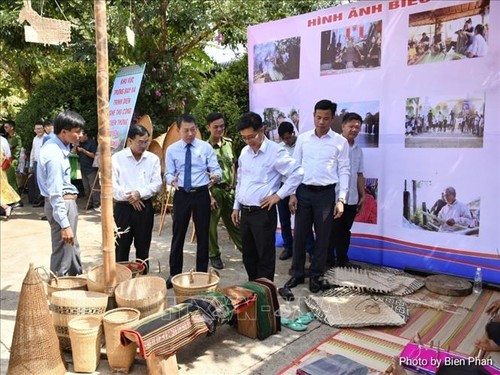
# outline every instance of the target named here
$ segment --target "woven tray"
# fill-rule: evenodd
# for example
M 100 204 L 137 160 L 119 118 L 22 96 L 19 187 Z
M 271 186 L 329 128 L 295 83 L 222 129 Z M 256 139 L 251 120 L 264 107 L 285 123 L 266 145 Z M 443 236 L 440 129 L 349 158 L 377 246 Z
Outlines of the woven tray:
M 339 289 L 330 290 L 316 296 L 310 296 L 306 298 L 305 303 L 315 314 L 320 321 L 331 326 L 338 327 L 354 327 L 377 326 L 391 325 L 400 326 L 405 325 L 409 318 L 409 311 L 407 305 L 401 299 L 387 296 L 375 296 L 355 291 L 348 288 L 337 288 Z

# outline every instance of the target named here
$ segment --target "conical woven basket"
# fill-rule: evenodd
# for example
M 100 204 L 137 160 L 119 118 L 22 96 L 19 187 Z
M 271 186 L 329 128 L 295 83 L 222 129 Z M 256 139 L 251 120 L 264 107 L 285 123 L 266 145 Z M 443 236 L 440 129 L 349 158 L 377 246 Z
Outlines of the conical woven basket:
M 12 375 L 29 375 L 33 374 L 42 375 L 51 375 L 66 374 L 66 365 L 59 348 L 59 343 L 48 307 L 43 282 L 31 263 L 24 281 L 20 294 L 11 348 L 7 374 Z
M 120 339 L 120 333 L 122 329 L 130 328 L 130 326 L 139 320 L 140 316 L 139 310 L 131 308 L 118 308 L 106 312 L 103 318 L 104 330 L 105 334 L 106 350 L 109 365 L 113 371 L 128 373 L 129 370 L 134 361 L 135 356 L 137 352 L 137 344 L 132 342 L 126 346 L 122 345 Z

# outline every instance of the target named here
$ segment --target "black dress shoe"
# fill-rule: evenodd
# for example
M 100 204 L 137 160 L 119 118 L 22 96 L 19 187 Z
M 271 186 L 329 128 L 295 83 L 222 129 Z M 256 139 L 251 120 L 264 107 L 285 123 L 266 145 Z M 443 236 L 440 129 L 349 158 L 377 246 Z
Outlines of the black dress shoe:
M 173 287 L 172 280 L 171 282 L 172 276 L 169 276 L 167 280 L 166 281 L 166 285 L 167 289 L 172 289 Z
M 286 260 L 291 258 L 293 254 L 289 250 L 285 249 L 281 252 L 281 253 L 279 257 L 280 260 Z
M 284 288 L 279 288 L 278 291 L 279 294 L 284 300 L 288 301 L 292 301 L 294 300 L 294 296 L 292 290 L 286 287 L 282 287 Z
M 212 267 L 216 268 L 217 269 L 224 269 L 224 265 L 220 257 L 215 257 L 210 259 Z
M 333 287 L 328 281 L 321 277 L 317 276 L 315 277 L 310 278 L 309 289 L 312 293 L 317 293 L 320 291 L 324 291 L 333 288 Z
M 287 281 L 284 286 L 284 289 L 288 289 L 293 288 L 300 284 L 304 283 L 304 277 L 301 278 L 293 277 Z

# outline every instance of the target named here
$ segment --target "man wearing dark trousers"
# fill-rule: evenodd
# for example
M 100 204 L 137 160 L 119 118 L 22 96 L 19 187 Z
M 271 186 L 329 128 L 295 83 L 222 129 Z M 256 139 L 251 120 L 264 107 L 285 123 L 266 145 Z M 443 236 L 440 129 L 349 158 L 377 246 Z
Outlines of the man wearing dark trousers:
M 295 232 L 292 268 L 292 277 L 280 290 L 280 295 L 287 300 L 295 299 L 290 289 L 304 282 L 305 272 L 305 253 L 306 239 L 313 224 L 316 237 L 315 247 L 309 274 L 309 289 L 313 294 L 330 287 L 327 281 L 322 278 L 326 265 L 333 219 L 341 217 L 344 210 L 344 205 L 349 183 L 349 167 L 348 144 L 346 139 L 331 130 L 331 126 L 337 105 L 329 100 L 322 100 L 315 104 L 314 113 L 314 129 L 299 135 L 294 152 L 294 158 L 304 169 L 304 179 L 297 189 L 296 194 L 291 196 L 289 205 L 291 212 L 295 214 Z M 338 198 L 335 193 L 336 184 L 340 185 Z
M 353 266 L 349 262 L 348 253 L 351 237 L 351 229 L 356 215 L 361 209 L 363 205 L 365 197 L 365 180 L 363 174 L 363 153 L 361 147 L 354 142 L 359 133 L 361 128 L 362 119 L 360 115 L 356 113 L 346 113 L 342 120 L 342 136 L 348 141 L 349 147 L 350 173 L 349 189 L 346 198 L 346 202 L 344 206 L 344 212 L 341 217 L 333 220 L 333 226 L 331 236 L 331 244 L 327 259 L 327 266 L 331 267 L 335 266 L 342 267 Z M 340 194 L 337 188 L 336 195 Z
M 211 145 L 204 141 L 196 139 L 197 127 L 194 117 L 185 113 L 179 117 L 176 123 L 181 139 L 168 147 L 166 154 L 166 168 L 165 175 L 166 183 L 172 186 L 175 190 L 173 201 L 174 216 L 173 221 L 173 234 L 169 259 L 170 267 L 170 276 L 167 282 L 167 287 L 172 288 L 171 277 L 182 273 L 183 263 L 183 248 L 186 234 L 191 216 L 193 217 L 197 239 L 196 271 L 207 272 L 209 259 L 208 246 L 208 239 L 210 219 L 210 203 L 209 188 L 221 179 L 221 169 L 217 161 L 216 155 Z
M 276 204 L 291 194 L 301 182 L 304 173 L 301 167 L 288 153 L 282 146 L 266 138 L 261 117 L 257 113 L 250 112 L 241 116 L 238 122 L 237 129 L 240 133 L 241 138 L 247 145 L 242 149 L 238 162 L 237 180 L 235 201 L 233 206 L 232 219 L 235 225 L 239 225 L 241 229 L 243 261 L 248 277 L 250 281 L 263 277 L 274 281 L 276 251 L 275 246 L 275 237 L 277 222 Z M 284 176 L 287 180 L 280 186 Z
M 160 191 L 162 183 L 160 159 L 153 153 L 146 151 L 150 143 L 150 135 L 147 129 L 140 125 L 132 125 L 129 130 L 128 137 L 128 147 L 116 153 L 112 157 L 113 197 L 115 201 L 114 210 L 114 217 L 116 225 L 121 233 L 116 240 L 115 252 L 117 261 L 129 261 L 129 255 L 132 241 L 136 250 L 136 259 L 144 260 L 148 258 L 152 236 L 152 232 L 154 221 L 154 211 L 151 199 Z

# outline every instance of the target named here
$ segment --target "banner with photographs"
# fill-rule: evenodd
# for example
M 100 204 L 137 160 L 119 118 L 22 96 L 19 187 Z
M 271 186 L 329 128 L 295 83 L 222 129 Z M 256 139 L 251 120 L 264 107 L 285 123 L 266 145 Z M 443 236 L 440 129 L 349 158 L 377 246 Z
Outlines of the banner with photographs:
M 250 27 L 248 34 L 250 92 L 250 108 L 264 117 L 272 140 L 279 141 L 277 126 L 283 121 L 293 122 L 298 134 L 313 128 L 313 107 L 320 99 L 331 99 L 339 105 L 332 129 L 339 132 L 342 114 L 355 111 L 363 118 L 362 129 L 356 141 L 363 147 L 367 193 L 370 197 L 370 206 L 354 223 L 350 254 L 351 259 L 391 266 L 451 274 L 472 278 L 476 267 L 482 267 L 485 281 L 500 283 L 500 146 L 500 2 L 488 0 L 393 0 L 389 1 L 363 1 Z

